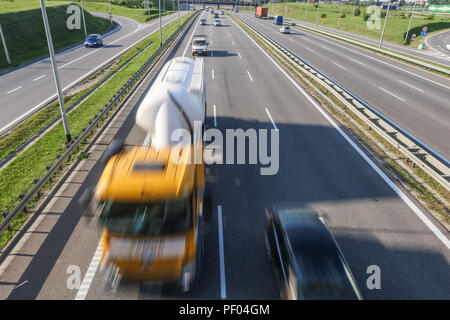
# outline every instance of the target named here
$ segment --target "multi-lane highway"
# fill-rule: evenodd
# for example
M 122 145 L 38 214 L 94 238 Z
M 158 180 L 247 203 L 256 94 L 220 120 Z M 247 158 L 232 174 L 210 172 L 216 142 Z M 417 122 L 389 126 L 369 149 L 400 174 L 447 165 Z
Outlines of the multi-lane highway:
M 56 98 L 56 88 L 49 59 L 45 59 L 9 73 L 0 76 L 0 108 L 2 116 L 0 120 L 0 134 L 52 100 Z M 109 35 L 104 38 L 104 46 L 96 49 L 79 46 L 58 54 L 56 58 L 62 89 L 66 90 L 86 77 L 152 33 L 159 29 L 159 21 L 155 20 L 149 23 L 141 23 L 125 17 L 117 16 L 113 18 L 121 25 L 120 30 Z M 178 13 L 161 18 L 164 25 L 178 18 Z
M 0 299 L 111 299 L 195 298 L 228 299 L 275 299 L 279 297 L 270 262 L 264 245 L 265 207 L 278 201 L 299 201 L 314 207 L 334 234 L 355 276 L 365 299 L 450 299 L 450 279 L 449 274 L 450 252 L 449 235 L 422 207 L 394 182 L 337 126 L 327 113 L 306 93 L 228 17 L 222 17 L 223 27 L 214 27 L 209 13 L 201 13 L 188 28 L 167 59 L 177 56 L 190 55 L 190 40 L 193 33 L 207 34 L 210 44 L 210 53 L 206 58 L 207 126 L 221 129 L 279 129 L 280 140 L 279 173 L 272 176 L 260 176 L 260 165 L 212 165 L 207 168 L 207 187 L 213 198 L 206 238 L 206 253 L 201 284 L 188 294 L 181 294 L 169 286 L 123 283 L 116 293 L 105 291 L 97 265 L 100 252 L 98 226 L 88 224 L 77 201 L 83 189 L 97 182 L 101 171 L 97 160 L 114 137 L 122 137 L 130 144 L 143 144 L 146 135 L 134 125 L 136 108 L 145 90 L 138 91 L 96 142 L 90 155 L 74 170 L 23 239 L 0 266 Z M 367 267 L 378 265 L 381 271 L 381 289 L 369 290 L 366 285 Z M 68 289 L 68 280 L 78 266 L 84 281 L 79 289 Z M 305 46 L 321 54 L 315 43 L 304 41 Z M 199 26 L 200 17 L 208 18 L 208 26 Z M 223 235 L 223 248 L 219 239 L 219 230 Z M 367 61 L 347 54 L 362 63 Z M 340 70 L 343 76 L 351 71 Z M 218 221 L 219 209 L 223 220 Z M 343 54 L 335 53 L 341 60 Z
M 442 40 L 446 39 L 440 37 L 437 43 L 430 41 L 434 36 L 428 36 L 426 44 L 432 49 L 430 50 L 426 49 L 421 51 L 383 40 L 383 48 L 392 50 L 411 56 L 431 61 L 446 66 L 450 66 L 450 55 L 448 51 L 444 50 L 446 45 L 442 46 Z M 370 37 L 329 27 L 317 25 L 317 28 L 321 30 L 327 31 L 353 39 L 361 41 L 378 46 L 380 40 Z M 301 25 L 315 28 L 316 24 L 292 19 L 291 20 Z M 436 48 L 439 49 L 441 47 L 439 51 L 432 50 Z
M 444 78 L 366 51 L 354 47 L 302 29 L 292 28 L 292 34 L 279 34 L 279 26 L 274 25 L 271 21 L 258 19 L 249 14 L 238 14 L 243 20 L 274 39 L 358 96 L 420 140 L 446 158 L 450 159 L 450 143 L 441 137 L 450 136 L 450 109 L 449 105 L 450 93 L 450 81 Z

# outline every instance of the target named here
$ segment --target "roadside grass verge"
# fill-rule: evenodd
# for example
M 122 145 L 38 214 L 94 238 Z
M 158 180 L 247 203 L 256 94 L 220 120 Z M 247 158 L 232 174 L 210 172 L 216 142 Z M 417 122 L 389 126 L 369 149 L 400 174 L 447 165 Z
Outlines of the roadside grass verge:
M 3 1 L 0 6 L 0 21 L 6 40 L 11 61 L 13 68 L 48 55 L 48 49 L 42 14 L 40 7 L 30 10 L 15 12 L 1 13 L 3 4 Z M 69 30 L 66 24 L 66 20 L 68 16 L 66 12 L 68 5 L 51 6 L 47 7 L 47 11 L 54 47 L 56 51 L 79 43 L 85 39 L 83 28 L 79 30 Z M 113 27 L 109 21 L 103 18 L 96 17 L 85 11 L 86 25 L 87 29 L 92 33 L 103 33 Z M 0 51 L 0 70 L 8 67 L 6 58 L 2 45 Z
M 11 202 L 15 200 L 45 167 L 55 159 L 58 154 L 62 154 L 65 150 L 65 136 L 62 124 L 59 122 L 32 145 L 5 167 L 0 173 L 0 212 L 3 212 Z M 156 51 L 159 47 L 159 34 L 158 32 L 151 35 L 145 40 L 147 44 L 152 41 L 153 43 L 133 61 L 117 73 L 107 82 L 95 92 L 86 100 L 68 115 L 68 119 L 71 131 L 74 137 L 81 134 L 82 130 L 115 94 L 138 70 Z M 178 28 L 178 19 L 163 28 L 163 42 Z M 0 237 L 0 248 L 3 247 L 17 229 L 22 225 L 23 221 L 17 224 L 16 228 L 11 231 L 4 232 Z M 181 17 L 181 22 L 187 20 L 193 13 L 193 12 Z M 145 48 L 145 42 L 140 45 Z M 18 219 L 23 219 L 20 215 Z

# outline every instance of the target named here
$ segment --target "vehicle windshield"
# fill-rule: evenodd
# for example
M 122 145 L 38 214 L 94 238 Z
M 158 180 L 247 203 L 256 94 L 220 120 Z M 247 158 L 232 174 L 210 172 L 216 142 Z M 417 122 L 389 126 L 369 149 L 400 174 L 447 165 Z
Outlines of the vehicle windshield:
M 301 292 L 306 299 L 357 299 L 357 296 L 349 279 L 348 271 L 339 256 L 333 252 L 321 252 L 320 249 L 306 252 L 296 252 L 296 260 L 303 278 L 299 280 L 298 287 L 301 288 Z
M 154 236 L 186 232 L 192 225 L 191 203 L 189 198 L 184 199 L 156 203 L 124 203 L 109 201 L 106 202 L 101 213 L 101 218 L 108 232 L 130 235 L 141 235 Z
M 206 43 L 206 41 L 204 40 L 194 40 L 194 45 L 200 46 L 204 46 Z
M 96 40 L 97 38 L 97 36 L 93 35 L 89 35 L 87 38 L 87 40 Z

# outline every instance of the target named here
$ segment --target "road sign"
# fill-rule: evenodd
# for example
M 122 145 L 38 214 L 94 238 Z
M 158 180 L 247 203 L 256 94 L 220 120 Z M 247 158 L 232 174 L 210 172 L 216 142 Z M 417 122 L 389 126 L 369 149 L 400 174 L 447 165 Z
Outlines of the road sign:
M 423 50 L 424 49 L 424 45 L 426 44 L 422 43 L 418 45 L 418 50 Z
M 427 32 L 426 31 L 422 31 L 421 34 L 421 36 L 427 36 Z
M 416 34 L 412 34 L 411 39 L 411 41 L 415 41 L 416 37 Z
M 427 26 L 423 27 L 422 31 L 425 32 L 427 32 L 428 28 L 426 27 Z

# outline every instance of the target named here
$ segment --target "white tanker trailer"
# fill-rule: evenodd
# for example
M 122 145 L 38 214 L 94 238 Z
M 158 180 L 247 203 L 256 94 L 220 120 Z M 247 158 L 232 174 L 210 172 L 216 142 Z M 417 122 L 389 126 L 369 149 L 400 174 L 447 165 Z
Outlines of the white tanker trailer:
M 156 79 L 154 83 L 139 106 L 136 115 L 136 124 L 141 128 L 151 135 L 151 145 L 156 149 L 161 149 L 175 144 L 171 139 L 171 135 L 173 131 L 180 128 L 188 130 L 197 142 L 197 135 L 202 133 L 202 131 L 194 132 L 194 122 L 201 122 L 200 130 L 202 129 L 205 120 L 206 108 L 204 70 L 204 64 L 201 58 L 195 60 L 185 57 L 178 57 L 167 62 Z

